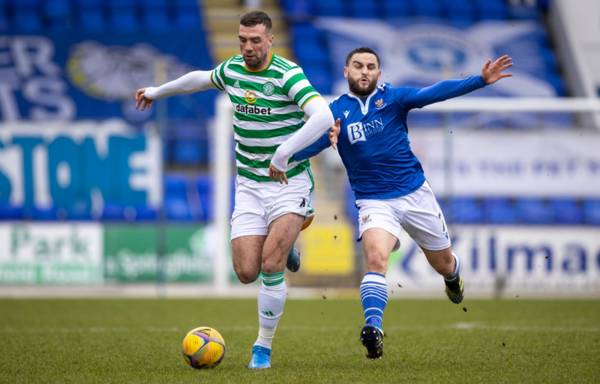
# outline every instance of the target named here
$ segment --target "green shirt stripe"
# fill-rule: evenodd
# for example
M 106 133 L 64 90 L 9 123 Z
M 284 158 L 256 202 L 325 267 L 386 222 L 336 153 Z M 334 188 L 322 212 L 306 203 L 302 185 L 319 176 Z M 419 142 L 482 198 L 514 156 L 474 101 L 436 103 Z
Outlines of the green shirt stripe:
M 234 132 L 238 135 L 245 138 L 270 138 L 288 135 L 296 131 L 304 125 L 304 121 L 302 123 L 285 127 L 275 129 L 267 130 L 252 130 L 244 129 L 234 125 Z
M 298 105 L 300 101 L 306 94 L 307 94 L 311 92 L 316 92 L 316 91 L 312 86 L 308 86 L 298 91 L 294 98 L 294 100 Z
M 255 72 L 249 71 L 242 65 L 240 65 L 233 63 L 228 66 L 228 69 L 247 76 L 253 76 L 264 77 L 268 79 L 278 79 L 283 78 L 283 73 L 278 71 L 266 69 L 261 71 Z
M 244 169 L 238 168 L 238 175 L 243 176 L 249 179 L 260 182 L 274 182 L 274 180 L 267 176 L 258 175 Z M 289 178 L 293 177 L 301 173 L 305 170 L 310 168 L 310 164 L 308 160 L 304 160 L 304 161 L 286 172 L 286 176 Z
M 271 160 L 272 159 L 260 160 L 253 160 L 248 158 L 244 156 L 238 152 L 236 152 L 236 159 L 239 161 L 243 164 L 250 167 L 257 168 L 269 168 Z M 294 162 L 294 161 L 291 157 L 288 162 L 288 164 Z
M 280 145 L 270 146 L 248 146 L 238 142 L 237 144 L 239 149 L 245 152 L 257 154 L 273 154 L 279 146 Z
M 302 80 L 306 80 L 306 77 L 304 73 L 298 73 L 287 80 L 282 89 L 282 90 L 286 95 L 289 94 L 290 89 L 297 83 Z

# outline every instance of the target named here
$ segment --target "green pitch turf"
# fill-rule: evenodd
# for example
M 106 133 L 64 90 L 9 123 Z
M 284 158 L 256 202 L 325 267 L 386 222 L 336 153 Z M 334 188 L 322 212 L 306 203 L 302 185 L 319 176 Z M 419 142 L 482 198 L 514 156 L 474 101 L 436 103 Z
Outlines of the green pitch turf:
M 367 360 L 358 339 L 362 317 L 358 300 L 289 300 L 275 340 L 272 369 L 265 371 L 250 371 L 246 369 L 251 346 L 256 336 L 256 305 L 254 300 L 186 300 L 158 299 L 20 300 L 2 299 L 0 303 L 0 383 L 237 383 L 515 383 L 600 383 L 600 301 L 469 301 L 457 306 L 446 301 L 394 300 L 389 303 L 384 323 L 386 332 L 384 357 L 380 360 Z M 221 365 L 213 370 L 197 371 L 185 365 L 180 354 L 180 341 L 187 330 L 200 325 L 213 326 L 222 333 L 227 343 L 227 354 Z

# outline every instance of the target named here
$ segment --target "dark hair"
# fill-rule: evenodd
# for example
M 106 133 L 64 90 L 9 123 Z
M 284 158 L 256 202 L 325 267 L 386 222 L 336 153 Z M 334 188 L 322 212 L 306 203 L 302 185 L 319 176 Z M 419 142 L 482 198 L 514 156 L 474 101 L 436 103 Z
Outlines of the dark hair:
M 379 67 L 381 66 L 380 61 L 380 59 L 377 53 L 372 49 L 368 47 L 359 47 L 354 49 L 350 52 L 349 53 L 346 58 L 346 66 L 348 66 L 352 57 L 354 54 L 363 53 L 368 53 L 372 54 L 376 57 L 377 63 Z
M 265 12 L 261 11 L 251 11 L 244 14 L 240 17 L 240 24 L 247 27 L 252 27 L 259 24 L 263 24 L 267 32 L 270 32 L 272 27 L 272 21 L 270 17 Z

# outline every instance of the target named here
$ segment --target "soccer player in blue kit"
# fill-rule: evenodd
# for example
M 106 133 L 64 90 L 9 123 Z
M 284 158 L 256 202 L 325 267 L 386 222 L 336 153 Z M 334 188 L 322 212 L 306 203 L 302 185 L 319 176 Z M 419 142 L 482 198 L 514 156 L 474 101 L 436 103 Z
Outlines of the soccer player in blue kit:
M 360 296 L 366 323 L 361 331 L 360 340 L 367 350 L 367 358 L 380 358 L 383 353 L 383 316 L 388 296 L 385 276 L 389 254 L 399 247 L 400 232 L 404 229 L 424 252 L 430 265 L 444 278 L 446 294 L 453 303 L 458 304 L 463 300 L 464 285 L 460 274 L 460 260 L 452 251 L 450 239 L 443 214 L 427 181 L 420 163 L 411 150 L 408 137 L 407 114 L 410 110 L 462 95 L 491 84 L 512 74 L 503 72 L 512 66 L 512 58 L 505 55 L 494 61 L 488 60 L 484 65 L 480 75 L 458 80 L 446 80 L 425 88 L 395 87 L 388 84 L 377 84 L 381 74 L 379 56 L 371 48 L 363 47 L 352 50 L 347 56 L 344 74 L 348 81 L 350 92 L 338 97 L 329 105 L 337 122 L 332 130 L 292 157 L 297 161 L 316 155 L 331 144 L 337 147 L 356 198 L 356 205 L 359 210 L 359 233 L 368 270 L 360 283 Z

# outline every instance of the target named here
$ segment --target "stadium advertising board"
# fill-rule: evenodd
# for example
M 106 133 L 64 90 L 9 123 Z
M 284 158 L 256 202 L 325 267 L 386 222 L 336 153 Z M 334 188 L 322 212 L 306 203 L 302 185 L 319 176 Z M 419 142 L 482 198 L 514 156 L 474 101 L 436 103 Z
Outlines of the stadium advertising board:
M 517 296 L 521 294 L 538 295 L 600 295 L 600 237 L 598 229 L 585 227 L 505 227 L 457 226 L 451 230 L 455 252 L 462 260 L 461 270 L 465 279 L 466 291 L 475 295 L 504 294 Z M 423 254 L 409 237 L 405 233 L 400 251 L 392 256 L 387 277 L 389 281 L 397 281 L 407 293 L 427 293 L 442 289 L 443 284 L 441 278 L 431 267 Z
M 124 206 L 159 206 L 161 199 L 161 143 L 159 138 L 151 133 L 134 133 L 122 120 L 108 120 L 103 122 L 45 123 L 8 123 L 0 126 L 0 195 L 4 203 L 29 209 L 52 207 L 62 210 L 69 218 L 70 214 L 87 215 L 101 212 L 103 206 L 108 203 Z
M 544 75 L 547 65 L 544 60 L 544 55 L 530 55 L 532 51 L 538 52 L 546 49 L 541 42 L 544 36 L 544 27 L 535 21 L 487 21 L 475 23 L 463 29 L 446 22 L 413 22 L 409 23 L 363 19 L 333 18 L 317 19 L 316 24 L 324 33 L 329 41 L 331 59 L 335 68 L 344 68 L 346 55 L 353 49 L 360 46 L 369 46 L 376 50 L 380 56 L 383 70 L 382 81 L 397 85 L 427 86 L 435 82 L 452 77 L 464 77 L 468 75 L 480 73 L 482 64 L 489 58 L 509 54 L 518 65 L 510 69 L 514 74 L 514 79 L 507 79 L 491 87 L 478 91 L 476 95 L 549 96 L 557 96 L 557 91 Z M 334 81 L 333 94 L 341 94 L 347 92 L 347 82 L 339 72 L 339 77 Z
M 413 130 L 410 134 L 413 151 L 419 157 L 428 179 L 438 195 L 446 194 L 492 196 L 533 196 L 600 197 L 600 151 L 600 135 L 596 133 L 586 133 L 574 131 L 510 132 L 498 132 L 463 130 L 457 128 L 446 138 L 444 132 L 427 130 Z M 451 153 L 448 152 L 447 139 L 451 144 Z
M 213 261 L 207 239 L 207 232 L 206 227 L 178 225 L 170 225 L 163 228 L 164 232 L 161 236 L 157 227 L 148 225 L 144 226 L 110 225 L 105 227 L 104 247 L 105 255 L 105 277 L 108 282 L 153 282 L 157 281 L 170 282 L 211 282 L 213 278 Z M 160 259 L 156 252 L 161 246 L 159 242 L 161 238 L 164 243 L 164 256 Z
M 0 121 L 15 121 L 28 120 L 39 121 L 58 120 L 63 121 L 120 117 L 131 123 L 147 121 L 153 113 L 152 109 L 145 112 L 135 111 L 133 93 L 135 89 L 159 82 L 163 79 L 173 79 L 198 67 L 208 69 L 212 66 L 200 39 L 201 33 L 165 33 L 121 34 L 109 32 L 95 33 L 83 31 L 52 32 L 41 35 L 0 35 Z M 212 113 L 214 93 L 206 93 L 186 98 L 186 103 L 169 103 L 169 116 L 179 118 L 191 118 Z
M 103 282 L 102 229 L 99 224 L 24 224 L 0 224 L 0 283 L 9 284 L 98 284 Z

